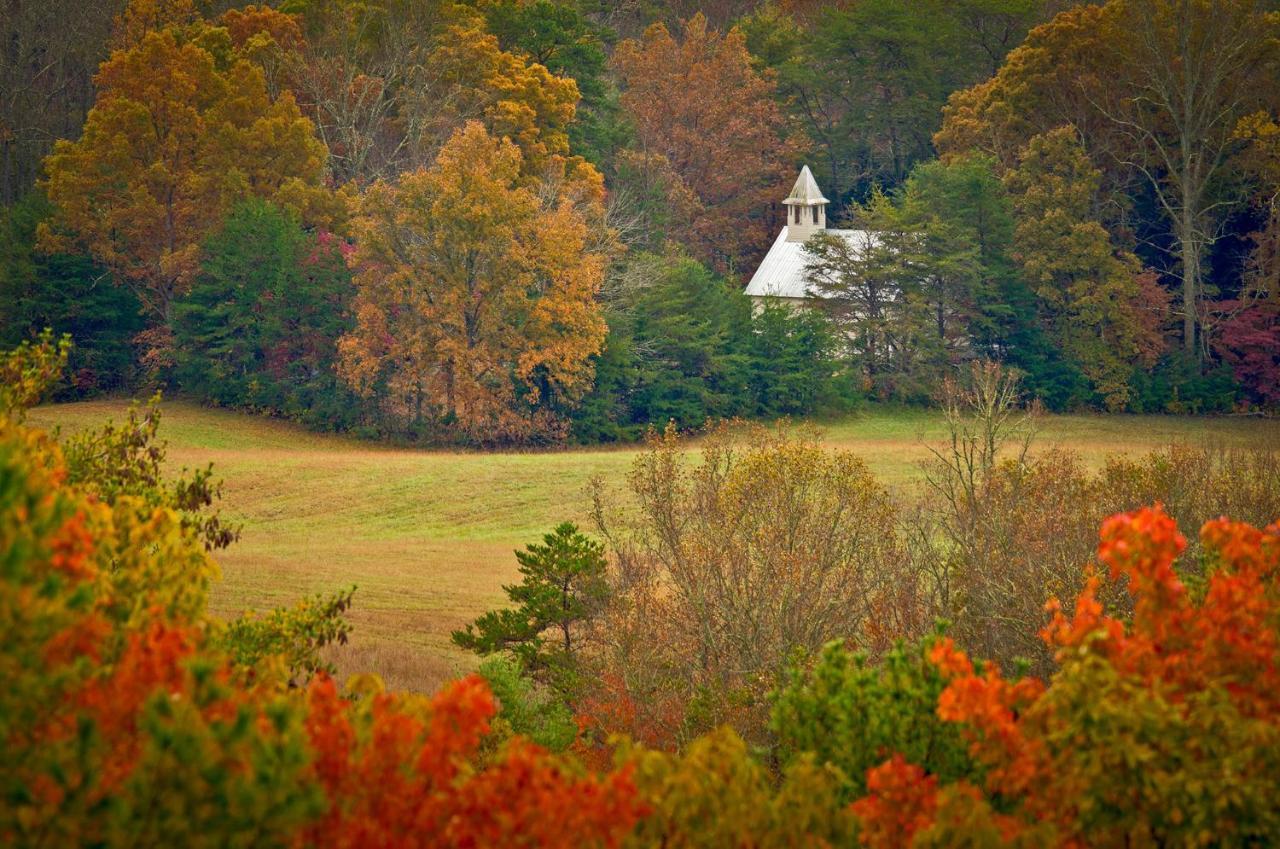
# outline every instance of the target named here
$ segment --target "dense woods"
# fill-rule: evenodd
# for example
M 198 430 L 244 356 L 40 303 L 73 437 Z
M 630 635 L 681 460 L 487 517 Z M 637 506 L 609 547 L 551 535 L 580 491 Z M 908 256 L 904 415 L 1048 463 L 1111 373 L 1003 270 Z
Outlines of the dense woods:
M 50 328 L 77 340 L 61 396 L 157 388 L 331 428 L 431 441 L 493 443 L 637 439 L 650 424 L 842 411 L 869 400 L 933 404 L 946 376 L 971 359 L 996 359 L 1023 372 L 1025 388 L 1052 410 L 1220 412 L 1271 408 L 1280 367 L 1277 296 L 1277 15 L 1266 2 L 1121 2 L 1088 5 L 1027 0 L 597 4 L 564 0 L 295 0 L 271 6 L 167 0 L 115 0 L 84 15 L 56 3 L 19 3 L 8 17 L 0 138 L 3 184 L 0 339 L 10 346 Z M 800 164 L 810 164 L 831 202 L 830 221 L 872 234 L 864 246 L 817 236 L 804 254 L 821 298 L 804 311 L 753 308 L 740 291 L 783 221 L 780 202 Z M 231 284 L 231 260 L 263 261 L 260 225 L 245 229 L 251 207 L 264 227 L 297 231 L 270 251 L 275 283 Z M 227 342 L 215 337 L 305 303 L 298 314 Z

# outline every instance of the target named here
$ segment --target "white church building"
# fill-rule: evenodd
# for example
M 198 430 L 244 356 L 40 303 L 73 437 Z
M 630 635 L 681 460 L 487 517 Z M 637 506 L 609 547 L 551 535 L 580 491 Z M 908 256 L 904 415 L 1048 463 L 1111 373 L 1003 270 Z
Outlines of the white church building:
M 802 170 L 789 196 L 783 201 L 787 215 L 786 222 L 744 291 L 758 305 L 768 302 L 789 304 L 799 306 L 809 299 L 823 297 L 810 280 L 806 270 L 807 256 L 802 247 L 815 233 L 824 232 L 848 241 L 852 249 L 858 250 L 874 237 L 867 231 L 857 230 L 827 229 L 826 209 L 830 201 L 824 197 L 807 165 Z

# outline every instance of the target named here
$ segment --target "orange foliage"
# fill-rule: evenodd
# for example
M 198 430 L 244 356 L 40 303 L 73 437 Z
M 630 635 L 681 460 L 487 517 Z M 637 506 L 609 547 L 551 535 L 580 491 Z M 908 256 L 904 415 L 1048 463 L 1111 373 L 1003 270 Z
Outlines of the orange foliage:
M 868 795 L 852 804 L 851 809 L 865 824 L 859 835 L 861 845 L 878 849 L 896 849 L 910 844 L 915 834 L 932 822 L 937 810 L 937 783 L 935 778 L 926 774 L 920 767 L 908 763 L 898 754 L 883 764 L 868 771 L 867 778 Z
M 1187 545 L 1173 521 L 1158 507 L 1112 517 L 1103 525 L 1098 556 L 1113 580 L 1125 579 L 1135 602 L 1130 623 L 1108 615 L 1097 600 L 1098 577 L 1091 578 L 1069 616 L 1056 601 L 1049 603 L 1052 619 L 1041 636 L 1056 649 L 1060 667 L 1048 687 L 1033 679 L 1006 680 L 992 664 L 979 669 L 948 640 L 936 645 L 931 659 L 951 680 L 937 703 L 940 718 L 964 724 L 976 761 L 985 767 L 985 793 L 1011 813 L 994 815 L 977 789 L 962 780 L 935 793 L 932 778 L 897 758 L 872 771 L 869 796 L 853 805 L 868 835 L 889 835 L 877 845 L 906 845 L 917 832 L 926 845 L 946 845 L 982 830 L 1004 841 L 1060 846 L 1113 845 L 1202 845 L 1206 833 L 1222 840 L 1274 837 L 1280 825 L 1272 814 L 1280 747 L 1280 523 L 1263 530 L 1222 519 L 1206 523 L 1201 532 L 1209 574 L 1202 594 L 1188 589 L 1174 564 Z M 971 817 L 943 816 L 939 799 L 971 796 Z
M 365 733 L 358 734 L 352 722 L 351 705 L 339 697 L 333 681 L 319 677 L 309 689 L 307 730 L 317 757 L 314 768 L 332 803 L 327 815 L 309 827 L 303 836 L 305 845 L 319 847 L 397 846 L 404 847 L 511 846 L 617 846 L 642 814 L 628 769 L 603 778 L 567 776 L 554 760 L 530 744 L 513 740 L 500 760 L 481 772 L 474 767 L 474 757 L 496 708 L 487 686 L 480 677 L 472 676 L 454 683 L 432 699 L 426 721 L 399 708 L 391 695 L 374 696 Z
M 714 262 L 721 269 L 742 267 L 768 244 L 768 209 L 787 194 L 786 122 L 775 100 L 772 77 L 754 71 L 743 34 L 735 28 L 725 35 L 709 28 L 705 17 L 699 13 L 686 23 L 679 41 L 660 23 L 649 28 L 640 41 L 628 40 L 618 47 L 614 62 L 625 83 L 622 104 L 636 125 L 641 148 L 647 155 L 664 157 L 681 183 L 670 188 L 671 203 L 680 203 L 691 193 L 701 208 L 688 223 L 692 246 L 701 258 Z
M 85 250 L 133 288 L 161 326 L 151 331 L 152 350 L 164 350 L 172 301 L 186 290 L 198 268 L 201 244 L 235 201 L 253 196 L 271 199 L 317 222 L 331 221 L 335 212 L 332 199 L 322 188 L 326 152 L 289 94 L 272 99 L 260 65 L 240 55 L 217 56 L 199 40 L 203 33 L 213 39 L 214 29 L 203 25 L 146 32 L 127 49 L 115 52 L 95 77 L 99 93 L 79 141 L 60 141 L 45 162 L 48 177 L 44 187 L 57 211 L 53 223 L 41 226 L 41 243 L 48 250 Z
M 522 154 L 513 142 L 492 137 L 481 123 L 472 121 L 455 133 L 432 167 L 404 175 L 396 186 L 379 183 L 367 190 L 357 222 L 355 329 L 340 341 L 341 373 L 360 392 L 381 394 L 386 413 L 415 427 L 436 424 L 472 440 L 556 438 L 562 425 L 542 402 L 577 399 L 589 385 L 594 371 L 590 357 L 601 349 L 606 329 L 596 295 L 603 280 L 606 256 L 593 242 L 591 224 L 581 209 L 599 209 L 603 192 L 598 173 L 587 164 L 567 169 L 563 181 L 529 188 L 521 178 Z
M 475 676 L 456 683 L 431 700 L 380 695 L 354 700 L 340 697 L 333 681 L 321 675 L 305 693 L 269 681 L 247 688 L 207 640 L 222 627 L 194 603 L 182 606 L 195 619 L 176 622 L 163 599 L 169 593 L 200 595 L 202 577 L 188 572 L 189 587 L 175 586 L 166 565 L 182 565 L 181 549 L 205 556 L 199 537 L 163 508 L 143 527 L 128 512 L 70 484 L 57 445 L 0 412 L 0 668 L 6 677 L 0 696 L 5 755 L 0 762 L 0 845 L 253 845 L 343 847 L 617 847 L 644 813 L 628 767 L 596 776 L 517 738 L 496 753 L 484 749 L 496 705 L 485 681 Z M 135 611 L 138 598 L 154 599 L 154 606 Z

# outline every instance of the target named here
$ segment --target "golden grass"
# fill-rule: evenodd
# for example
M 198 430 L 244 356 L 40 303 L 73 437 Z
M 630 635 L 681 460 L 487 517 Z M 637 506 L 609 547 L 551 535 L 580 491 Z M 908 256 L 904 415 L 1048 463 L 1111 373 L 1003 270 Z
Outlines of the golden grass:
M 393 686 L 430 692 L 447 679 L 474 667 L 476 658 L 451 647 L 449 633 L 502 601 L 501 585 L 518 577 L 513 551 L 563 520 L 587 521 L 586 484 L 596 475 L 619 486 L 634 457 L 633 448 L 491 453 L 404 449 L 309 433 L 285 423 L 178 402 L 165 402 L 161 433 L 169 442 L 169 461 L 176 467 L 213 464 L 225 483 L 224 512 L 245 526 L 241 541 L 218 557 L 224 574 L 211 599 L 214 611 L 225 616 L 285 604 L 305 594 L 358 585 L 352 617 L 356 628 L 352 645 L 334 649 L 331 656 L 343 672 L 367 671 L 379 673 Z M 1213 439 L 1233 444 L 1280 440 L 1280 422 L 1238 419 L 1074 415 L 1046 417 L 1039 443 L 1077 450 L 1089 463 L 1100 463 L 1108 453 L 1145 451 L 1173 440 Z M 939 417 L 927 411 L 874 411 L 823 425 L 828 444 L 860 455 L 887 484 L 903 485 L 919 478 L 919 463 L 928 457 L 927 444 L 944 436 Z M 38 408 L 29 415 L 33 425 L 72 431 L 124 416 L 126 401 L 95 401 Z

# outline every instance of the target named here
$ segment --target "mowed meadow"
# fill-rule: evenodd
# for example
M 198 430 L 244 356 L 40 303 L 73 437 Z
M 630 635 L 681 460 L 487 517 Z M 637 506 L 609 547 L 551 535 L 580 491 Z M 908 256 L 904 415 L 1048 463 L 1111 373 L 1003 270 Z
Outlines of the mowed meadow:
M 226 616 L 284 605 L 304 595 L 358 585 L 351 617 L 356 629 L 350 645 L 334 650 L 333 659 L 342 673 L 365 671 L 381 674 L 392 687 L 429 692 L 476 665 L 475 657 L 452 646 L 450 632 L 503 601 L 502 585 L 518 577 L 513 552 L 567 518 L 590 528 L 588 485 L 595 476 L 620 489 L 638 448 L 630 447 L 491 453 L 404 448 L 311 433 L 289 423 L 203 407 L 185 401 L 165 401 L 160 435 L 168 442 L 168 460 L 175 469 L 213 464 L 224 484 L 223 512 L 244 527 L 240 541 L 217 556 L 223 575 L 212 596 L 214 612 Z M 1058 446 L 1078 453 L 1090 465 L 1100 465 L 1110 453 L 1138 454 L 1172 442 L 1211 442 L 1237 446 L 1280 443 L 1280 420 L 1258 418 L 1091 415 L 1046 415 L 1036 441 L 1037 450 Z M 873 408 L 853 416 L 819 424 L 826 445 L 858 454 L 887 486 L 907 494 L 922 481 L 921 465 L 946 432 L 938 412 Z M 70 432 L 125 417 L 127 400 L 100 400 L 39 407 L 29 415 L 33 425 Z

